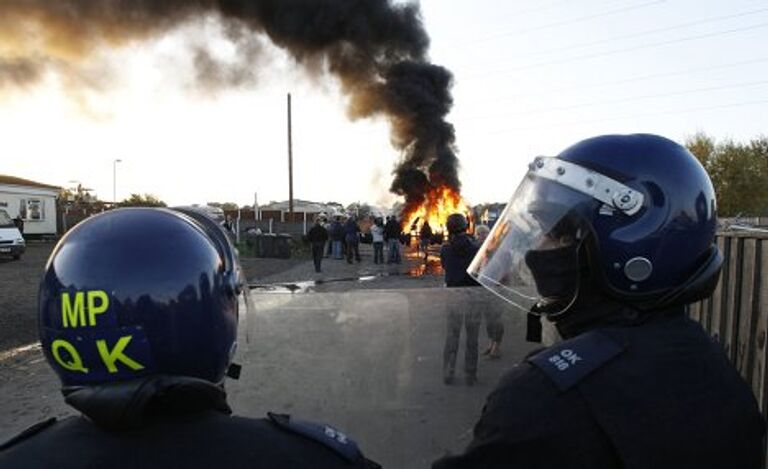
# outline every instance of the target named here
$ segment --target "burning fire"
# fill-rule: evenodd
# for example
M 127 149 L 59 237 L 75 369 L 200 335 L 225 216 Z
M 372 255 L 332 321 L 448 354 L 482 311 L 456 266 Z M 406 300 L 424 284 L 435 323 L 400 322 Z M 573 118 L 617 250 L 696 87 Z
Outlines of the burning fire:
M 403 222 L 402 227 L 406 232 L 420 229 L 426 219 L 433 232 L 444 232 L 446 221 L 448 216 L 454 213 L 462 213 L 470 220 L 470 210 L 461 197 L 459 193 L 446 186 L 440 186 L 431 189 L 427 194 L 426 199 L 421 205 L 409 207 L 407 205 L 402 216 Z

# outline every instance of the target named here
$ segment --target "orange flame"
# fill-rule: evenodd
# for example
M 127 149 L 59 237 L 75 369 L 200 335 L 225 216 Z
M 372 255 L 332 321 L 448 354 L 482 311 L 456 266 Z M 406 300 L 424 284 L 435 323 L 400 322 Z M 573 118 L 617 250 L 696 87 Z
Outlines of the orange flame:
M 455 213 L 461 213 L 469 218 L 471 211 L 458 192 L 446 186 L 440 186 L 434 188 L 429 191 L 423 204 L 411 207 L 406 207 L 402 217 L 404 231 L 419 230 L 426 219 L 433 232 L 444 232 L 446 221 L 448 216 Z

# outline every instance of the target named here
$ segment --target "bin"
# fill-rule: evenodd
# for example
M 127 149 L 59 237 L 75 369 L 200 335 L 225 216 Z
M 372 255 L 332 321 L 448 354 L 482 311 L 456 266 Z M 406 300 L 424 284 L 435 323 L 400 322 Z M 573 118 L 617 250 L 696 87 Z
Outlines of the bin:
M 287 259 L 291 257 L 292 238 L 291 235 L 285 234 L 280 234 L 275 237 L 273 243 L 273 257 Z

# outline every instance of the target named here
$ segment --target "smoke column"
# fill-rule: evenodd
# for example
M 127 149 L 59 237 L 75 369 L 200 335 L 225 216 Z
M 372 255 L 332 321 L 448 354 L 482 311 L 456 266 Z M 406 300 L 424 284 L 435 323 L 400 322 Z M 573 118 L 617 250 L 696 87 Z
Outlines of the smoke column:
M 444 119 L 452 105 L 452 75 L 447 69 L 430 63 L 427 56 L 429 38 L 422 24 L 418 5 L 397 3 L 388 0 L 1 0 L 0 5 L 0 90 L 32 86 L 49 72 L 65 77 L 76 72 L 78 65 L 97 51 L 157 38 L 192 22 L 215 18 L 224 25 L 226 37 L 235 45 L 237 57 L 234 63 L 218 61 L 197 43 L 194 60 L 198 81 L 206 86 L 239 86 L 253 81 L 253 71 L 260 52 L 259 36 L 266 35 L 272 43 L 286 51 L 297 63 L 314 73 L 328 72 L 339 79 L 343 93 L 350 99 L 348 113 L 352 119 L 384 115 L 390 120 L 392 144 L 404 155 L 395 170 L 390 191 L 406 197 L 406 208 L 421 205 L 430 188 L 442 185 L 460 192 L 454 128 Z

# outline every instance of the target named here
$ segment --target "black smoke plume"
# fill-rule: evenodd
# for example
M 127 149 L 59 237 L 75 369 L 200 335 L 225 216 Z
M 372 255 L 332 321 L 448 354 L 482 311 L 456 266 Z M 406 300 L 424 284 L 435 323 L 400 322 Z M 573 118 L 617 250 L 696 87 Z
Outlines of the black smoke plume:
M 406 197 L 406 208 L 421 205 L 432 186 L 445 185 L 459 193 L 454 128 L 445 119 L 452 105 L 452 75 L 447 69 L 430 63 L 427 55 L 429 39 L 422 23 L 418 5 L 387 0 L 1 0 L 0 5 L 0 90 L 32 85 L 50 72 L 65 76 L 96 52 L 157 38 L 183 26 L 213 18 L 223 23 L 226 38 L 235 45 L 237 60 L 223 64 L 198 44 L 192 45 L 198 82 L 205 86 L 241 86 L 253 83 L 261 45 L 257 38 L 264 35 L 309 71 L 317 73 L 328 72 L 337 77 L 349 101 L 348 112 L 352 119 L 383 115 L 392 123 L 392 144 L 403 153 L 402 160 L 395 170 L 390 191 Z

